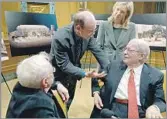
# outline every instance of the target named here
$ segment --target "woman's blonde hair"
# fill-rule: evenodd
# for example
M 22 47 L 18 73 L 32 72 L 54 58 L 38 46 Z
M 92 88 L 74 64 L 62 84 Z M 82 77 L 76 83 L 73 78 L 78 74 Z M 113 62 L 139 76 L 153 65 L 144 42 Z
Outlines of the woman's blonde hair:
M 127 27 L 128 24 L 133 14 L 134 10 L 134 6 L 133 2 L 116 2 L 113 7 L 113 11 L 115 11 L 116 7 L 119 6 L 125 6 L 127 9 L 127 14 L 125 18 L 124 23 L 123 22 L 122 27 Z M 112 14 L 108 19 L 108 21 L 113 23 L 114 20 Z

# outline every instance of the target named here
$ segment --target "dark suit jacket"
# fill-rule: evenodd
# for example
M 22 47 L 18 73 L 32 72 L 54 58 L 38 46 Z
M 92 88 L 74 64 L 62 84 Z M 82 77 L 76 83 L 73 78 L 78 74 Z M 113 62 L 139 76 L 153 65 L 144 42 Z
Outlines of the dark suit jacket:
M 154 104 L 158 106 L 161 112 L 164 112 L 166 109 L 164 96 L 163 85 L 164 76 L 163 73 L 156 69 L 146 64 L 144 64 L 143 67 L 141 74 L 140 89 L 140 99 L 141 105 L 144 110 L 142 111 L 145 111 L 150 105 Z M 108 68 L 108 73 L 104 87 L 104 92 L 106 93 L 102 94 L 102 95 L 104 106 L 104 107 L 109 108 L 111 103 L 113 102 L 114 96 L 116 92 L 118 85 L 127 67 L 123 62 L 119 63 L 114 63 L 114 62 L 110 64 Z
M 59 117 L 56 106 L 53 100 L 52 99 L 51 95 L 44 93 L 42 90 L 36 89 L 27 88 L 22 86 L 18 83 L 17 83 L 13 90 L 13 93 L 10 101 L 9 104 L 7 111 L 6 118 L 59 118 Z
M 66 87 L 67 78 L 68 79 L 72 80 L 77 79 L 81 79 L 83 76 L 84 70 L 80 68 L 80 62 L 76 61 L 75 50 L 76 45 L 75 40 L 76 40 L 73 35 L 74 34 L 73 25 L 74 24 L 72 24 L 58 30 L 55 35 L 53 41 L 51 45 L 51 51 L 50 53 L 52 57 L 52 63 L 56 68 L 55 76 L 55 80 L 61 81 Z M 103 68 L 107 67 L 107 66 L 109 63 L 109 61 L 106 55 L 96 44 L 96 40 L 95 38 L 91 38 L 87 40 L 83 40 L 82 45 L 81 55 L 80 58 L 82 57 L 86 50 L 90 50 L 93 54 L 101 66 Z

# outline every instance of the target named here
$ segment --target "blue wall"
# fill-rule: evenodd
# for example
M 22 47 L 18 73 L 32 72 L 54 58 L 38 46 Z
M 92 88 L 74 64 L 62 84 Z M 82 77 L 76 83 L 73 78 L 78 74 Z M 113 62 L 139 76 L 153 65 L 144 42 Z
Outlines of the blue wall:
M 44 25 L 48 27 L 49 29 L 51 25 L 54 25 L 56 31 L 58 27 L 57 23 L 56 16 L 55 14 L 49 14 L 33 13 L 17 12 L 5 11 L 5 17 L 8 29 L 8 32 L 11 32 L 17 29 L 15 28 L 19 25 Z

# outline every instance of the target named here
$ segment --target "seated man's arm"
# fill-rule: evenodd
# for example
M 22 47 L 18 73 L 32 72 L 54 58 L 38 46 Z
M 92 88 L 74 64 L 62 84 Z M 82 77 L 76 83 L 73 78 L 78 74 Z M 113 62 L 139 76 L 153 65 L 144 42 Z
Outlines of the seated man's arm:
M 163 74 L 161 74 L 158 81 L 155 83 L 154 88 L 154 93 L 155 91 L 154 96 L 154 101 L 152 105 L 147 108 L 146 113 L 146 117 L 149 118 L 162 118 L 161 112 L 164 112 L 166 110 L 166 106 L 165 101 L 163 87 L 163 82 L 164 78 Z
M 155 83 L 155 89 L 154 87 L 155 92 L 154 97 L 154 101 L 153 105 L 157 105 L 157 106 L 160 110 L 162 112 L 166 111 L 166 105 L 164 93 L 163 86 L 164 79 L 164 75 L 162 74 L 161 74 L 158 81 Z
M 92 78 L 92 93 L 94 98 L 94 102 L 95 106 L 99 109 L 102 109 L 103 105 L 103 104 L 102 100 L 100 96 L 105 95 L 102 93 L 106 93 L 104 91 L 105 86 L 106 76 L 102 78 L 101 79 L 101 80 L 96 79 L 98 78 Z M 112 65 L 108 65 L 106 69 L 104 71 L 108 73 L 109 69 L 110 71 L 110 66 Z

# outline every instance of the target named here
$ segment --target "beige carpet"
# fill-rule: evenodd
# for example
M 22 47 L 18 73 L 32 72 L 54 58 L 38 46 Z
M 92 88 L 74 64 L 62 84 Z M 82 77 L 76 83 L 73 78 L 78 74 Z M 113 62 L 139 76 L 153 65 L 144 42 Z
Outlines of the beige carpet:
M 3 83 L 5 82 L 1 83 L 1 118 L 5 118 L 6 112 L 8 107 L 9 101 L 11 97 L 11 95 L 5 83 Z M 12 79 L 14 80 L 7 81 L 8 84 L 10 88 L 10 90 L 12 90 L 17 81 L 17 79 Z

